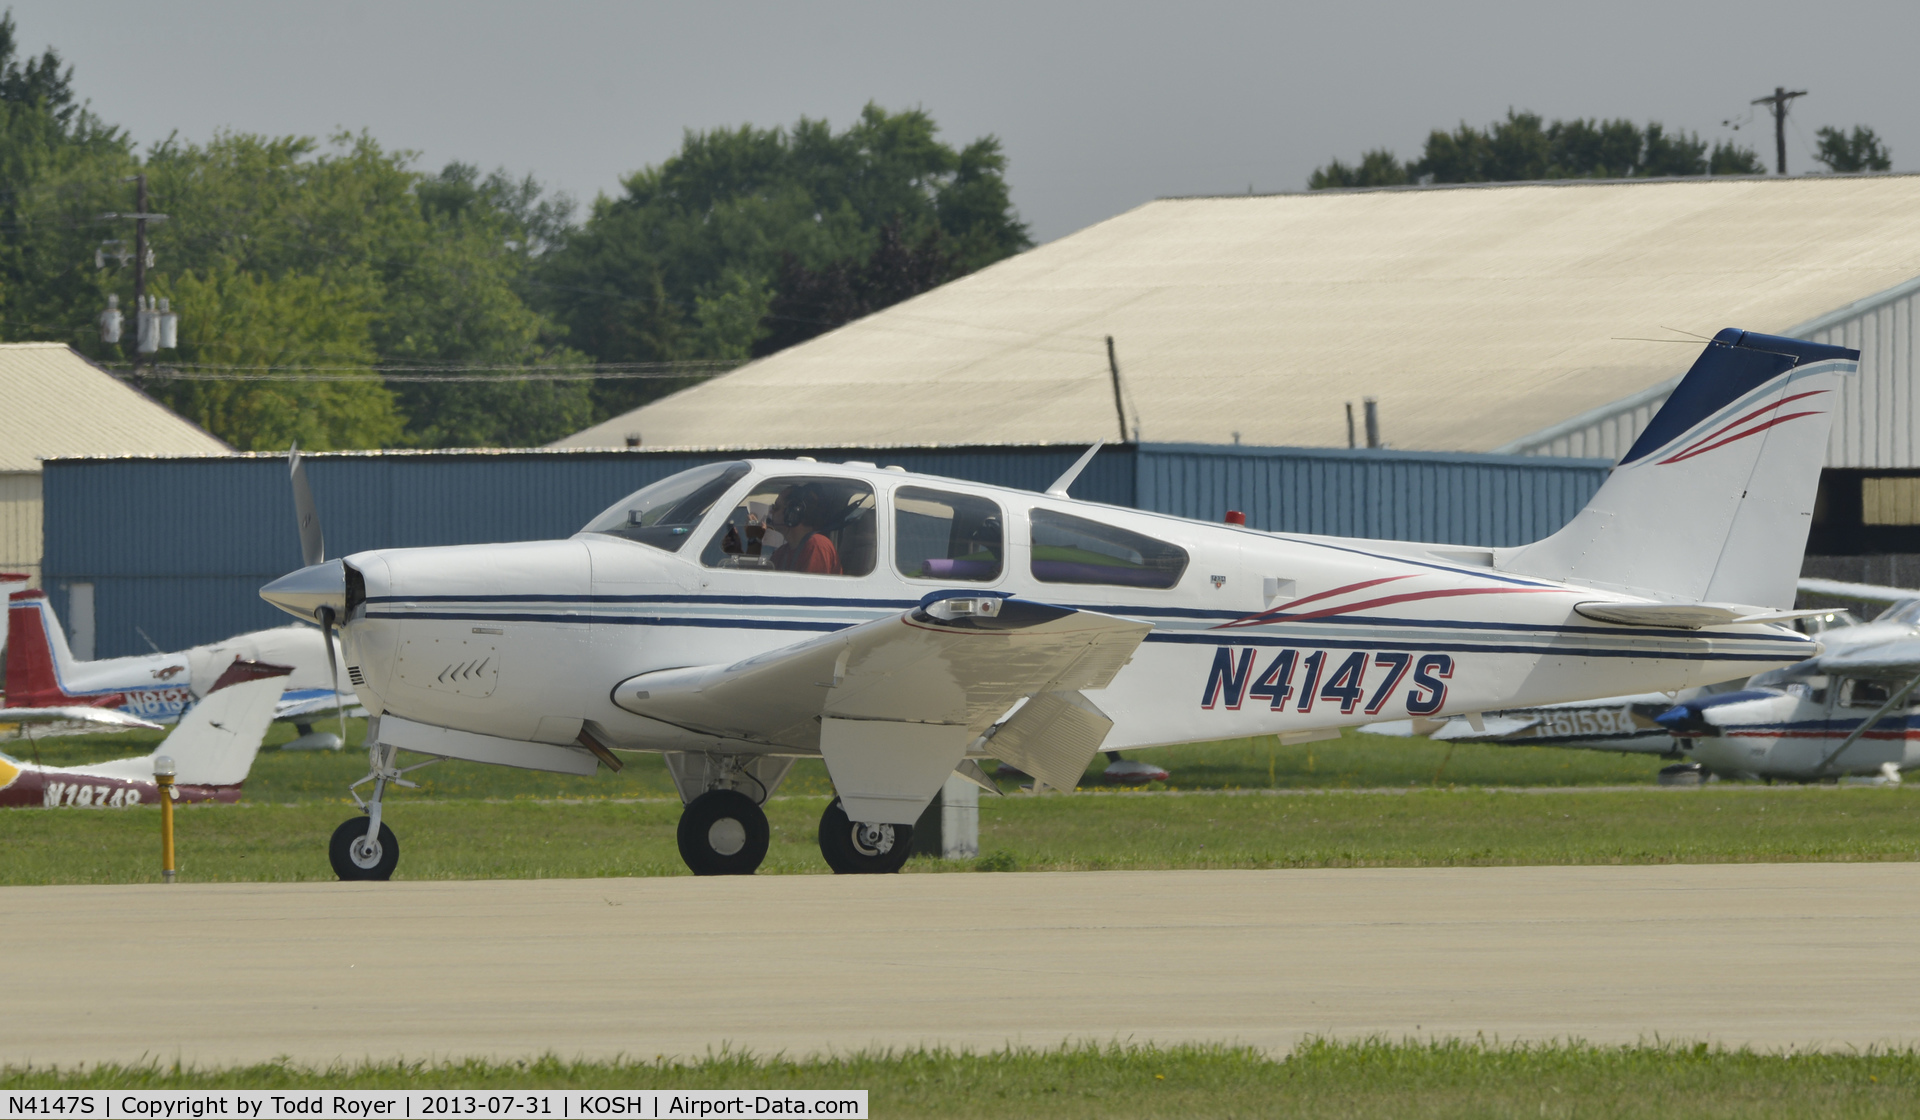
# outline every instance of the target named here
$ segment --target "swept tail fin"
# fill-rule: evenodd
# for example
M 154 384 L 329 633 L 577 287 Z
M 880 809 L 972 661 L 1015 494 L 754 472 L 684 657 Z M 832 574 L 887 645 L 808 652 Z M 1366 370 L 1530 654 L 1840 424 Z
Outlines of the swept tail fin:
M 1513 572 L 1584 583 L 1669 600 L 1792 607 L 1841 378 L 1857 371 L 1859 351 L 1727 328 L 1718 333 L 1595 496 L 1563 529 L 1546 539 L 1499 554 L 1496 566 Z
M 235 786 L 244 781 L 271 722 L 291 667 L 237 659 L 226 669 L 207 695 L 187 710 L 155 753 L 174 758 L 178 783 L 214 786 Z
M 9 595 L 8 655 L 6 661 L 6 703 L 14 707 L 116 706 L 120 701 L 119 697 L 69 695 L 59 682 L 75 663 L 44 590 L 26 590 Z

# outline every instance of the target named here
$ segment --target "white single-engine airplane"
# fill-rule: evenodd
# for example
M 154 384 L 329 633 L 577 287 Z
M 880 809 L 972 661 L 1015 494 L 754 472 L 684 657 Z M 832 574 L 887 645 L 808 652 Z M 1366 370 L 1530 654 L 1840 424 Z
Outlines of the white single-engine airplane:
M 1795 665 L 1757 675 L 1738 691 L 1687 699 L 1655 718 L 1676 739 L 1681 755 L 1711 773 L 1727 777 L 1802 782 L 1833 781 L 1846 775 L 1879 774 L 1897 783 L 1901 771 L 1920 762 L 1920 597 L 1897 602 L 1869 623 L 1824 632 L 1822 653 Z M 1830 587 L 1883 590 L 1829 582 Z
M 998 757 L 1050 787 L 1072 790 L 1096 751 L 1255 735 L 1318 736 L 1341 726 L 1689 687 L 1804 661 L 1818 644 L 1786 627 L 1840 379 L 1856 370 L 1857 351 L 1729 329 L 1718 334 L 1596 495 L 1562 531 L 1529 546 L 1495 549 L 1261 532 L 1073 500 L 1066 490 L 1098 446 L 1043 495 L 850 463 L 752 460 L 699 466 L 649 486 L 615 504 L 568 541 L 364 551 L 329 561 L 298 455 L 291 465 L 306 566 L 261 589 L 265 599 L 340 636 L 348 677 L 373 719 L 367 812 L 336 830 L 329 852 L 341 878 L 388 878 L 399 850 L 380 813 L 386 787 L 403 782 L 397 751 L 586 775 L 620 751 L 662 751 L 685 803 L 678 833 L 681 855 L 697 874 L 752 873 L 768 849 L 764 803 L 798 757 L 822 757 L 837 791 L 818 828 L 822 853 L 836 872 L 894 872 L 907 858 L 910 826 L 953 771 L 991 786 L 975 759 Z
M 352 694 L 336 694 L 327 665 L 328 645 L 314 626 L 291 625 L 242 634 L 227 640 L 182 650 L 87 661 L 75 659 L 44 591 L 16 591 L 9 598 L 11 648 L 6 663 L 6 705 L 0 709 L 0 724 L 25 719 L 19 709 L 66 712 L 70 720 L 98 726 L 116 724 L 105 712 L 117 712 L 143 721 L 172 722 L 197 698 L 204 697 L 235 660 L 260 661 L 291 666 L 290 675 L 282 675 L 284 691 L 273 718 L 298 724 L 304 738 L 286 746 L 298 749 L 311 746 L 338 749 L 343 737 L 312 732 L 311 724 L 322 716 L 332 716 L 354 706 Z

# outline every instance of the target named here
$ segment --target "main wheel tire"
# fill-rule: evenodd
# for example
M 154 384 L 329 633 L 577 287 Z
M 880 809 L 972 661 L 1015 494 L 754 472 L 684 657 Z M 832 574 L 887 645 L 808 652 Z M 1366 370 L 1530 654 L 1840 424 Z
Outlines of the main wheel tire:
M 912 845 L 912 825 L 874 824 L 851 821 L 837 798 L 825 809 L 820 822 L 818 838 L 823 857 L 836 874 L 882 874 L 898 872 L 910 856 Z
M 770 829 L 764 812 L 752 799 L 737 791 L 712 790 L 695 799 L 685 807 L 677 829 L 678 846 L 684 861 L 695 875 L 749 875 L 754 873 L 767 854 L 770 838 Z
M 341 824 L 332 835 L 329 846 L 329 860 L 338 878 L 343 881 L 388 880 L 397 865 L 400 850 L 392 829 L 383 823 L 379 828 L 376 841 L 371 845 L 366 843 L 367 821 L 366 817 L 356 817 Z

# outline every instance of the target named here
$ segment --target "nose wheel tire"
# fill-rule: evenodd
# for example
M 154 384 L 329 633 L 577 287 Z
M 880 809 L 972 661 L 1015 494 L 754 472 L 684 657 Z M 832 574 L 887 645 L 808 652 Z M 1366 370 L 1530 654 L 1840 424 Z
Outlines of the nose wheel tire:
M 343 881 L 388 880 L 397 865 L 400 850 L 395 835 L 384 823 L 379 826 L 376 841 L 367 843 L 367 817 L 356 817 L 343 823 L 334 832 L 329 843 L 329 860 L 338 878 Z
M 839 800 L 835 799 L 826 809 L 821 818 L 818 837 L 822 855 L 836 874 L 882 874 L 898 872 L 911 854 L 912 825 L 880 824 L 850 821 Z
M 697 875 L 752 875 L 767 855 L 770 837 L 770 829 L 764 812 L 752 799 L 737 791 L 712 790 L 696 798 L 685 807 L 677 829 L 678 847 L 685 863 Z

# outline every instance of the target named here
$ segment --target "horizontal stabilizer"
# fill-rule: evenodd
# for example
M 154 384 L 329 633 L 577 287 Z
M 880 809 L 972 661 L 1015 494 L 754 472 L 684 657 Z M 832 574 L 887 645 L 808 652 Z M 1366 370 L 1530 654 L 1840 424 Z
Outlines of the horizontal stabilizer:
M 1574 609 L 1584 617 L 1618 624 L 1664 628 L 1695 629 L 1715 626 L 1789 621 L 1796 618 L 1831 614 L 1831 610 L 1776 610 L 1748 605 L 1716 603 L 1627 603 L 1596 601 L 1577 603 Z

